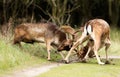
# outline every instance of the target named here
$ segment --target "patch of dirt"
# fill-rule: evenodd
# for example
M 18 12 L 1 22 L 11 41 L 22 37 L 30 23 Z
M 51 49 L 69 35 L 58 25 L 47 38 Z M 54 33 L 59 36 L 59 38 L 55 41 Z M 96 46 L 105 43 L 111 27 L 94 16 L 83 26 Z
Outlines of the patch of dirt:
M 52 63 L 50 64 L 45 65 L 38 67 L 39 66 L 33 67 L 32 67 L 18 71 L 15 71 L 14 73 L 7 75 L 1 77 L 34 77 L 39 75 L 50 70 L 52 68 L 57 67 L 63 64 L 59 63 Z

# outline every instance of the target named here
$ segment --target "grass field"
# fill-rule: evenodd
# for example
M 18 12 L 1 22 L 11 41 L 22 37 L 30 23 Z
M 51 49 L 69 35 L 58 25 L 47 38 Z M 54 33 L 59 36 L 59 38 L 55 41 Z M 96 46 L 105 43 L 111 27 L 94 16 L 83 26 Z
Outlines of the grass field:
M 118 60 L 114 60 L 111 62 L 116 64 L 114 65 L 99 65 L 94 61 L 87 63 L 76 63 L 68 64 L 55 68 L 54 68 L 47 72 L 42 74 L 39 76 L 36 77 L 120 77 L 120 59 Z
M 19 69 L 30 66 L 37 64 L 43 64 L 49 62 L 44 58 L 39 58 L 42 56 L 38 54 L 40 57 L 34 55 L 36 54 L 33 53 L 37 53 L 37 49 L 42 52 L 43 51 L 42 49 L 37 46 L 39 45 L 29 45 L 23 44 L 23 48 L 21 49 L 17 46 L 11 44 L 13 43 L 10 43 L 10 40 L 8 40 L 2 37 L 0 40 L 0 75 L 5 73 L 9 71 L 12 71 L 13 69 L 17 69 L 21 68 Z M 34 51 L 36 52 L 31 52 Z
M 4 74 L 10 71 L 11 72 L 12 70 L 25 68 L 30 66 L 30 67 L 35 65 L 39 65 L 37 64 L 42 65 L 50 62 L 48 61 L 47 60 L 47 53 L 45 45 L 43 43 L 42 45 L 38 43 L 32 44 L 20 43 L 22 44 L 22 48 L 19 48 L 19 46 L 15 45 L 12 44 L 12 39 L 8 37 L 9 38 L 1 36 L 0 37 L 0 75 Z M 52 61 L 55 61 L 60 60 L 60 56 L 57 56 L 59 55 L 54 53 L 56 52 L 52 52 L 52 56 L 51 54 Z

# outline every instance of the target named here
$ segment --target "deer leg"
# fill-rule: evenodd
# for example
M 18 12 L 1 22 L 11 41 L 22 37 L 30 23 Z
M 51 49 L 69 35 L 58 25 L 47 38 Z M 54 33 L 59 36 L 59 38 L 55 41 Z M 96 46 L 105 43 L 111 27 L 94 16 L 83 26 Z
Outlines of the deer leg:
M 76 42 L 72 47 L 68 53 L 64 60 L 65 60 L 66 64 L 67 63 L 70 61 L 68 59 L 72 52 L 79 44 L 79 42 Z
M 64 60 L 65 60 L 66 64 L 67 63 L 70 61 L 68 59 L 74 49 L 80 44 L 82 44 L 86 39 L 87 41 L 86 37 L 87 39 L 87 36 L 83 34 L 79 40 L 74 43 L 74 44 L 68 53 Z
M 46 40 L 47 54 L 48 54 L 47 59 L 50 60 L 50 43 L 51 45 L 50 40 Z
M 90 46 L 83 60 L 86 60 L 88 57 L 89 52 L 90 54 L 91 48 Z
M 110 47 L 111 43 L 109 40 L 105 43 L 106 48 L 105 46 L 106 58 L 106 63 L 108 64 L 109 63 L 108 56 L 107 52 L 109 47 Z
M 19 46 L 21 49 L 22 47 L 20 41 L 22 41 L 21 37 L 16 38 L 18 37 L 16 37 L 14 40 L 13 44 L 15 45 L 15 44 Z
M 98 55 L 98 50 L 100 46 L 101 41 L 99 40 L 101 39 L 97 39 L 96 41 L 95 39 L 94 48 L 94 52 L 98 62 L 98 64 L 102 65 L 106 63 L 101 62 L 100 57 Z
M 106 63 L 101 62 L 101 61 L 96 50 L 94 50 L 94 52 L 98 62 L 98 64 L 102 65 Z

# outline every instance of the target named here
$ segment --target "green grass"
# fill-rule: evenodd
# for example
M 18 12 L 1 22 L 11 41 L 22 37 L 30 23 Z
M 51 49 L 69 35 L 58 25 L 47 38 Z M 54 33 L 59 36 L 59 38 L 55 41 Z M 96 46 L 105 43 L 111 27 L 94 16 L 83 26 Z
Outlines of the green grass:
M 44 43 L 40 43 L 28 44 L 22 43 L 22 46 L 25 52 L 30 54 L 31 55 L 35 56 L 41 59 L 42 58 L 47 60 L 47 54 L 46 45 Z M 54 52 L 57 50 L 52 48 L 51 53 L 51 61 L 57 61 L 61 59 L 61 56 L 57 53 Z
M 3 74 L 9 71 L 13 71 L 11 70 L 18 68 L 23 68 L 29 66 L 31 66 L 37 64 L 43 64 L 48 62 L 44 57 L 43 59 L 41 55 L 41 58 L 37 56 L 34 55 L 35 53 L 34 51 L 37 51 L 38 48 L 40 52 L 41 51 L 44 51 L 40 49 L 40 48 L 33 45 L 34 46 L 28 45 L 27 44 L 22 46 L 24 47 L 21 49 L 17 46 L 16 45 L 12 45 L 8 40 L 4 39 L 1 38 L 0 41 L 0 74 Z M 37 54 L 37 52 L 36 53 Z
M 15 70 L 13 69 L 25 68 L 29 66 L 33 66 L 38 64 L 41 65 L 47 63 L 49 63 L 49 61 L 47 61 L 47 53 L 46 48 L 44 44 L 34 43 L 36 44 L 32 44 L 20 43 L 22 44 L 22 48 L 18 48 L 20 47 L 16 45 L 13 45 L 11 39 L 8 37 L 6 37 L 0 36 L 1 37 L 0 40 L 0 75 L 10 71 Z M 60 55 L 59 57 L 57 53 L 56 55 L 54 51 L 56 50 L 53 50 L 51 54 L 52 54 L 51 57 L 52 61 L 57 61 L 61 59 L 61 58 Z
M 115 28 L 111 28 L 110 37 L 111 35 L 111 40 L 116 42 L 120 43 L 120 30 Z
M 75 63 L 63 65 L 59 67 L 54 68 L 49 71 L 44 73 L 39 76 L 36 77 L 120 77 L 120 60 L 114 60 L 111 62 L 116 64 L 114 65 L 98 65 L 95 61 L 87 63 Z

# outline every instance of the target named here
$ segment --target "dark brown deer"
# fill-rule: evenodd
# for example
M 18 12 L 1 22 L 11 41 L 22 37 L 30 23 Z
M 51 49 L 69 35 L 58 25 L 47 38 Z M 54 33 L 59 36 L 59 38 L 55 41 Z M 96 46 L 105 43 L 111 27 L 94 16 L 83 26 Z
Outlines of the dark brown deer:
M 49 23 L 36 23 L 38 24 L 29 23 L 21 24 L 15 28 L 14 43 L 15 44 L 19 44 L 20 46 L 20 42 L 31 43 L 31 44 L 35 42 L 45 42 L 46 44 L 48 56 L 48 60 L 50 60 L 50 52 L 51 48 L 50 50 L 51 45 L 53 45 L 57 47 L 58 49 L 59 45 L 65 44 L 63 43 L 67 44 L 65 43 L 69 41 L 66 39 L 66 34 L 60 30 L 59 30 L 58 26 L 52 23 L 48 22 Z M 71 49 L 67 47 L 69 47 L 69 44 L 64 46 L 67 46 L 63 48 L 67 48 L 67 50 Z
M 93 46 L 89 46 L 88 52 L 87 53 L 85 57 L 84 56 L 84 60 L 88 58 L 87 57 L 90 51 L 93 49 L 93 50 L 98 62 L 98 64 L 105 64 L 102 62 L 101 61 L 98 55 L 98 50 L 104 46 L 105 46 L 106 55 L 106 59 L 108 62 L 108 58 L 107 51 L 111 43 L 110 40 L 110 29 L 109 25 L 105 20 L 101 19 L 95 19 L 88 21 L 85 25 L 83 29 L 82 35 L 81 36 L 74 44 L 67 55 L 65 59 L 64 59 L 67 64 L 69 61 L 68 59 L 70 55 L 73 50 L 74 49 L 79 45 L 80 45 L 88 39 L 93 40 L 93 44 L 94 42 Z

